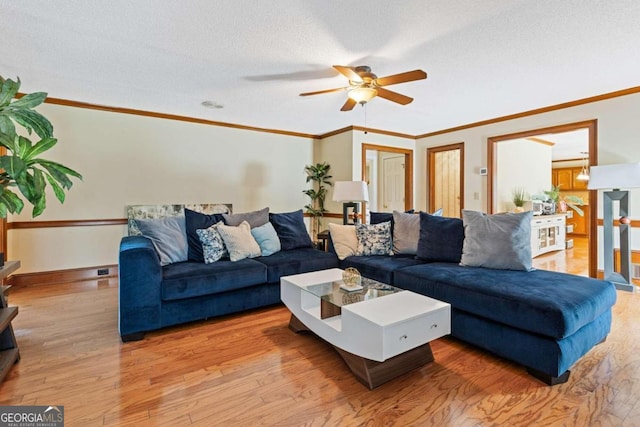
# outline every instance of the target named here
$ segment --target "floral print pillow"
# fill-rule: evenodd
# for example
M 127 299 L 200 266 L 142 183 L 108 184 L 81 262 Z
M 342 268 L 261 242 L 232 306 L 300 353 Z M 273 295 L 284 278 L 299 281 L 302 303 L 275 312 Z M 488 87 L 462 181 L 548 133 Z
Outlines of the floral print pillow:
M 373 255 L 393 255 L 393 245 L 391 233 L 391 221 L 375 224 L 357 224 L 355 225 L 358 244 L 356 255 L 364 256 Z
M 228 252 L 221 236 L 216 227 L 224 223 L 221 221 L 206 229 L 197 229 L 196 232 L 198 235 L 203 247 L 204 262 L 207 264 L 216 262 L 225 256 L 228 256 Z

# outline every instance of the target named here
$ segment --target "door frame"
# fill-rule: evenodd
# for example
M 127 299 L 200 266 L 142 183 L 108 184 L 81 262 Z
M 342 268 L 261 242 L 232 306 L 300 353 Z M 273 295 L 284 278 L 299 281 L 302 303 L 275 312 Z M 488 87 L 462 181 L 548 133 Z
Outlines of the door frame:
M 487 138 L 487 173 L 488 177 L 487 184 L 487 212 L 490 214 L 494 213 L 493 208 L 495 202 L 493 189 L 496 185 L 496 172 L 497 154 L 496 145 L 500 142 L 508 140 L 530 137 L 542 134 L 567 132 L 582 129 L 588 129 L 588 142 L 589 152 L 588 163 L 590 167 L 598 164 L 597 123 L 597 119 L 584 121 L 528 130 L 509 134 L 496 136 Z M 587 251 L 588 263 L 589 277 L 597 277 L 597 223 L 598 203 L 597 190 L 589 190 L 589 205 L 588 252 Z
M 428 148 L 427 149 L 428 186 L 427 184 L 428 193 L 427 196 L 428 204 L 427 208 L 431 213 L 435 208 L 434 191 L 433 187 L 435 179 L 435 154 L 439 152 L 448 151 L 459 149 L 460 151 L 460 166 L 459 170 L 460 190 L 460 212 L 464 207 L 464 167 L 465 163 L 464 154 L 464 142 L 463 142 Z
M 403 148 L 363 143 L 361 147 L 361 159 L 362 165 L 361 169 L 362 173 L 362 180 L 366 181 L 366 150 L 374 150 L 392 153 L 399 153 L 404 154 L 405 160 L 405 180 L 404 184 L 405 200 L 405 211 L 408 210 L 413 209 L 413 150 Z M 363 212 L 366 212 L 366 207 L 363 207 Z

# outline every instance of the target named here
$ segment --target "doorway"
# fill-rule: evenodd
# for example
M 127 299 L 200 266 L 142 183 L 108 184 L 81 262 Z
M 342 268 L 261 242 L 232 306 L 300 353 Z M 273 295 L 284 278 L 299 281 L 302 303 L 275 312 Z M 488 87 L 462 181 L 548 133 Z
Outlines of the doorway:
M 586 121 L 525 131 L 512 134 L 491 137 L 487 139 L 488 176 L 487 189 L 488 213 L 494 213 L 502 211 L 500 197 L 498 180 L 500 175 L 499 148 L 504 142 L 505 147 L 515 140 L 524 139 L 544 142 L 553 139 L 550 135 L 567 133 L 581 130 L 586 131 L 586 144 L 588 154 L 580 154 L 574 159 L 589 167 L 597 164 L 597 120 Z M 597 215 L 597 191 L 585 189 L 587 210 L 585 209 L 586 220 L 585 235 L 587 250 L 579 252 L 586 255 L 587 274 L 591 277 L 596 277 L 597 271 L 597 246 L 596 237 Z M 522 159 L 527 163 L 524 167 L 532 171 L 538 169 L 531 166 L 531 157 Z M 550 175 L 547 176 L 547 182 L 551 183 L 553 174 L 551 163 L 546 168 Z M 566 252 L 567 256 L 575 253 L 569 247 Z M 509 161 L 524 157 L 512 155 Z M 506 168 L 513 167 L 509 163 Z M 504 168 L 505 159 L 502 163 Z
M 461 218 L 461 212 L 464 207 L 464 143 L 457 143 L 444 146 L 429 148 L 427 150 L 428 178 L 428 202 L 429 200 L 428 210 L 431 212 L 442 208 L 442 216 L 449 217 Z
M 362 180 L 368 183 L 369 197 L 369 202 L 366 207 L 366 212 L 393 212 L 393 210 L 404 211 L 413 209 L 413 150 L 400 148 L 369 144 L 362 144 Z

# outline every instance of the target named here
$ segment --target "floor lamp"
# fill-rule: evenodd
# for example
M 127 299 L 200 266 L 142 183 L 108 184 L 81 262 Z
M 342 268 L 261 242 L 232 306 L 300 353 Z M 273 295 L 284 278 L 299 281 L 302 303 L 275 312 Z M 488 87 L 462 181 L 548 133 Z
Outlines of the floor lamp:
M 354 224 L 358 222 L 359 210 L 359 202 L 368 202 L 368 190 L 366 182 L 362 181 L 338 181 L 334 183 L 333 196 L 333 201 L 343 202 L 343 224 Z M 354 219 L 353 223 L 349 222 L 350 213 L 349 212 L 350 208 L 352 211 L 352 215 Z
M 629 192 L 620 188 L 640 188 L 640 163 L 629 163 L 601 166 L 594 166 L 590 168 L 589 190 L 612 190 L 603 192 L 603 235 L 604 257 L 604 279 L 613 282 L 617 289 L 633 292 L 634 287 L 631 281 L 631 255 L 629 242 L 630 226 L 631 221 L 629 217 Z M 618 202 L 620 219 L 619 220 L 620 260 L 620 271 L 616 272 L 614 266 L 614 255 L 613 214 L 615 202 Z

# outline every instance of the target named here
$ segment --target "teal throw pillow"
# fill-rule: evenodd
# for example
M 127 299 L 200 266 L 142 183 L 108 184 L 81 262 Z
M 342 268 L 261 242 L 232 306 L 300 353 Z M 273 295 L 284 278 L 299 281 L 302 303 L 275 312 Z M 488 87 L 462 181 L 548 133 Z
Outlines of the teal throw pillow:
M 268 222 L 261 226 L 251 229 L 251 233 L 254 238 L 260 247 L 262 256 L 269 256 L 281 250 L 281 244 L 277 234 L 273 226 L 270 222 Z

